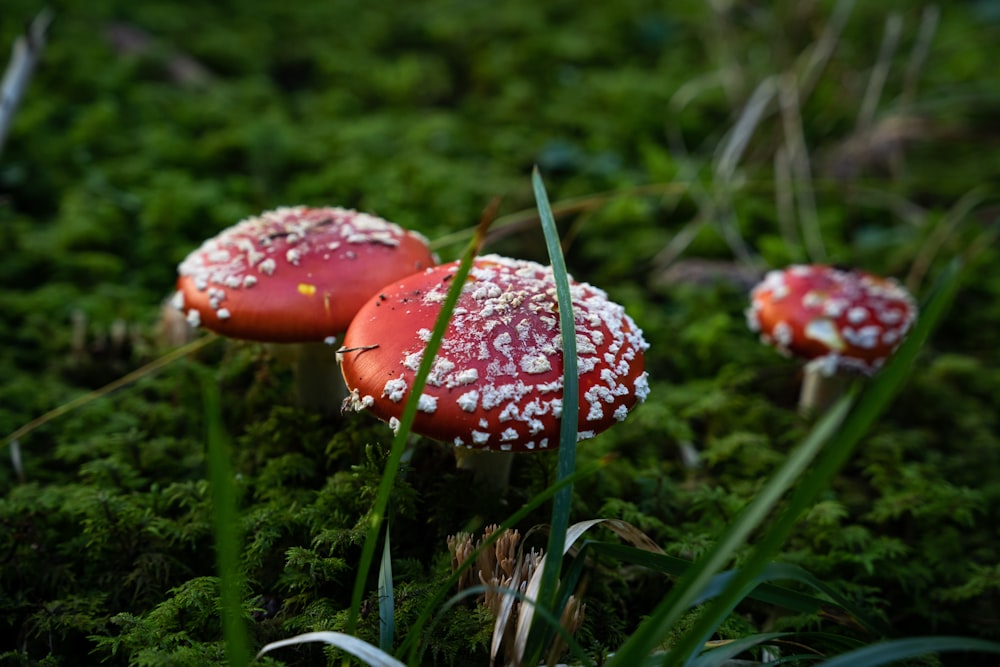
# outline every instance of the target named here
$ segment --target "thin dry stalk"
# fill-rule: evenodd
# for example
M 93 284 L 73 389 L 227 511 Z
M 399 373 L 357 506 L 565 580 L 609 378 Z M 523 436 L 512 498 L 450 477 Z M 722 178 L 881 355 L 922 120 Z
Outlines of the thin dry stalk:
M 756 88 L 744 106 L 726 141 L 722 146 L 714 165 L 714 195 L 712 204 L 722 235 L 738 261 L 751 266 L 755 264 L 754 257 L 741 234 L 732 201 L 732 192 L 734 188 L 737 167 L 743 156 L 750 141 L 761 122 L 769 114 L 776 91 L 776 82 L 773 76 L 764 79 Z
M 911 293 L 918 294 L 920 287 L 934 260 L 938 254 L 945 246 L 948 239 L 954 235 L 962 222 L 968 218 L 973 209 L 984 201 L 986 196 L 982 188 L 977 188 L 962 196 L 937 222 L 915 256 L 911 264 L 910 269 L 904 281 L 905 286 Z
M 700 215 L 699 217 L 686 223 L 672 238 L 670 242 L 658 252 L 653 261 L 660 271 L 664 271 L 678 259 L 698 235 L 707 222 L 706 218 Z
M 802 59 L 801 73 L 799 77 L 799 90 L 800 98 L 803 102 L 808 98 L 835 50 L 854 5 L 854 0 L 841 0 L 836 5 L 820 36 L 811 49 L 804 53 Z
M 688 193 L 699 208 L 698 217 L 689 223 L 687 236 L 677 235 L 669 250 L 664 248 L 657 260 L 662 265 L 679 255 L 687 246 L 707 220 L 716 222 L 724 239 L 737 259 L 748 266 L 755 265 L 753 256 L 740 233 L 732 205 L 731 189 L 735 169 L 749 140 L 764 111 L 760 106 L 760 98 L 767 94 L 758 85 L 730 133 L 727 142 L 719 152 L 714 167 L 715 177 L 711 193 L 700 184 L 695 160 L 680 159 L 691 156 L 677 126 L 667 125 L 667 135 L 678 166 L 679 179 L 688 183 Z M 668 106 L 671 116 L 678 115 L 703 91 L 723 85 L 727 76 L 720 70 L 708 76 L 692 80 L 680 87 L 672 96 Z
M 909 57 L 903 79 L 901 100 L 904 104 L 908 104 L 915 98 L 919 77 L 927 60 L 932 42 L 940 21 L 940 8 L 935 5 L 930 5 L 923 8 L 917 36 Z
M 725 143 L 723 144 L 716 160 L 714 169 L 716 180 L 728 183 L 732 181 L 737 167 L 754 133 L 767 113 L 778 89 L 776 77 L 770 75 L 759 84 L 745 104 Z
M 891 65 L 892 58 L 897 48 L 902 29 L 902 19 L 898 12 L 894 12 L 887 17 L 882 41 L 859 110 L 856 125 L 858 131 L 868 130 L 873 124 L 876 111 L 886 83 Z
M 788 154 L 788 148 L 784 145 L 780 145 L 774 154 L 774 184 L 776 217 L 781 235 L 787 248 L 797 248 L 799 244 L 798 234 L 795 222 L 794 187 L 792 182 L 791 161 Z
M 826 253 L 819 224 L 814 192 L 812 186 L 812 171 L 802 123 L 798 89 L 794 74 L 789 73 L 782 77 L 779 93 L 781 115 L 785 142 L 791 174 L 791 181 L 802 238 L 808 255 L 812 263 L 825 261 Z

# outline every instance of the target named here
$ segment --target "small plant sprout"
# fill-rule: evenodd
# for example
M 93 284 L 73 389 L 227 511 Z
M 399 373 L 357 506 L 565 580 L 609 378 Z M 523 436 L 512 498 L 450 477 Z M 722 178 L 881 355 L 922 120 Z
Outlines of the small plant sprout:
M 806 365 L 799 403 L 800 413 L 809 414 L 824 410 L 838 395 L 849 380 L 856 375 L 869 376 L 878 371 L 907 335 L 917 316 L 917 307 L 911 295 L 893 279 L 880 277 L 858 270 L 851 270 L 821 265 L 795 265 L 782 270 L 771 271 L 751 292 L 751 305 L 746 312 L 749 327 L 760 334 L 761 341 L 774 347 L 783 354 L 809 360 Z
M 205 242 L 179 265 L 178 289 L 173 302 L 192 326 L 202 326 L 228 337 L 289 345 L 296 367 L 296 380 L 300 404 L 305 408 L 332 412 L 344 396 L 332 347 L 346 329 L 357 311 L 383 284 L 436 264 L 424 237 L 378 217 L 342 208 L 311 208 L 282 207 L 242 221 Z
M 475 260 L 445 334 L 420 401 L 412 432 L 455 444 L 458 467 L 473 470 L 477 478 L 500 488 L 506 487 L 512 454 L 557 448 L 562 410 L 563 365 L 555 288 L 551 269 L 533 262 L 488 255 Z M 457 264 L 452 263 L 426 270 L 386 287 L 363 307 L 349 328 L 338 356 L 350 395 L 344 407 L 366 409 L 395 428 Z M 578 352 L 580 409 L 576 439 L 589 439 L 625 417 L 649 393 L 643 353 L 649 347 L 633 320 L 601 290 L 587 284 L 571 283 Z

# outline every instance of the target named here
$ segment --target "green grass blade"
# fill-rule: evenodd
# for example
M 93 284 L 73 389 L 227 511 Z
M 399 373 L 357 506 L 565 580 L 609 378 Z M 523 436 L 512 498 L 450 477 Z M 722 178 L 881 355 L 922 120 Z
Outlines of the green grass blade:
M 614 666 L 637 664 L 657 646 L 710 582 L 713 576 L 720 571 L 763 520 L 793 482 L 806 469 L 822 446 L 838 429 L 850 405 L 850 400 L 845 398 L 835 405 L 817 424 L 811 433 L 790 455 L 788 459 L 769 484 L 765 486 L 709 551 L 684 574 L 664 600 L 618 651 L 609 663 Z
M 724 664 L 733 659 L 745 651 L 749 650 L 761 644 L 765 644 L 774 640 L 791 636 L 795 633 L 785 632 L 772 632 L 752 635 L 733 640 L 707 650 L 690 663 L 692 667 L 713 667 Z
M 851 403 L 850 397 L 843 398 L 825 414 L 774 476 L 712 548 L 680 580 L 668 596 L 640 626 L 609 663 L 614 666 L 637 664 L 652 652 L 710 581 L 765 518 L 791 485 L 802 475 L 802 480 L 784 512 L 770 529 L 762 535 L 757 547 L 724 591 L 702 615 L 691 629 L 663 659 L 661 664 L 676 664 L 691 656 L 735 604 L 749 593 L 754 579 L 791 532 L 800 514 L 830 482 L 856 444 L 902 383 L 917 352 L 953 297 L 958 281 L 958 262 L 949 266 L 916 326 L 886 367 L 864 391 L 858 409 L 848 414 Z M 834 435 L 833 444 L 815 465 L 810 465 L 823 447 Z
M 385 468 L 368 521 L 365 540 L 359 562 L 352 599 L 345 630 L 348 635 L 355 635 L 362 601 L 376 547 L 394 483 L 416 413 L 419 398 L 422 393 L 451 316 L 491 220 L 492 209 L 482 219 L 477 233 L 464 252 L 426 347 L 402 414 L 399 426 L 391 445 Z
M 836 591 L 799 566 L 781 563 L 769 563 L 757 578 L 757 586 L 748 594 L 750 598 L 800 613 L 814 613 L 825 606 L 837 606 L 874 634 L 884 634 L 888 631 L 883 625 L 868 617 L 866 613 Z M 581 546 L 581 554 L 587 549 L 625 562 L 643 566 L 666 575 L 681 576 L 692 566 L 691 562 L 680 558 L 651 552 L 626 545 L 606 542 L 589 541 Z M 715 576 L 703 590 L 693 604 L 697 604 L 717 596 L 731 579 L 734 571 L 726 571 Z M 795 581 L 817 591 L 826 597 L 819 597 L 768 582 Z
M 951 636 L 933 636 L 909 638 L 889 641 L 871 645 L 842 654 L 823 663 L 823 667 L 875 667 L 930 654 L 950 652 L 970 652 L 1000 654 L 1000 643 L 986 640 Z
M 576 345 L 576 328 L 567 272 L 551 207 L 539 170 L 535 167 L 532 174 L 532 182 L 554 278 L 558 305 L 563 357 L 563 396 L 557 474 L 557 480 L 564 480 L 572 474 L 576 466 L 577 417 L 579 408 Z M 572 485 L 567 485 L 554 496 L 547 554 L 563 554 L 573 492 Z M 557 596 L 561 558 L 554 557 L 546 559 L 535 605 L 550 611 L 554 610 Z M 526 650 L 525 658 L 530 664 L 538 659 L 545 641 L 543 632 L 532 632 Z
M 240 566 L 239 514 L 236 501 L 237 493 L 230 461 L 230 444 L 221 423 L 219 391 L 213 380 L 205 373 L 202 378 L 202 389 L 207 430 L 207 453 L 208 473 L 213 509 L 213 531 L 215 540 L 217 568 L 220 580 L 220 588 L 222 623 L 227 660 L 229 665 L 240 667 L 249 663 L 249 645 L 243 617 L 242 598 L 243 579 Z
M 877 635 L 886 633 L 889 629 L 868 618 L 866 613 L 855 606 L 828 586 L 797 566 L 780 563 L 769 563 L 762 568 L 758 574 L 748 585 L 749 589 L 744 597 L 749 597 L 765 602 L 809 613 L 815 612 L 824 606 L 838 606 L 853 617 L 870 632 Z M 718 574 L 696 600 L 694 604 L 700 604 L 724 594 L 734 578 L 738 575 L 739 570 L 731 570 Z M 768 582 L 790 580 L 800 582 L 824 593 L 830 599 L 822 599 L 800 593 Z
M 915 357 L 950 303 L 957 288 L 961 264 L 955 260 L 943 273 L 917 324 L 883 370 L 863 390 L 857 404 L 825 450 L 805 473 L 783 511 L 760 537 L 755 548 L 723 591 L 702 614 L 686 635 L 682 637 L 664 660 L 664 664 L 675 663 L 693 654 L 752 588 L 756 577 L 791 534 L 800 516 L 832 482 L 859 442 L 907 378 Z M 765 492 L 778 481 L 780 474 L 765 487 Z M 843 408 L 847 402 L 843 400 L 834 409 Z
M 387 521 L 382 557 L 379 571 L 378 586 L 378 591 L 380 628 L 379 643 L 381 649 L 386 652 L 390 652 L 393 644 L 395 627 L 394 622 L 394 603 L 393 582 L 389 528 L 391 522 Z

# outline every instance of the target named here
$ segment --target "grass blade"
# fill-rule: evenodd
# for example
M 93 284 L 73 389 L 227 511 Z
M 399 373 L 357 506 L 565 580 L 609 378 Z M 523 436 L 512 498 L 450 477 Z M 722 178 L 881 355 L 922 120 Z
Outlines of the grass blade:
M 678 583 L 667 597 L 626 642 L 608 664 L 616 665 L 638 664 L 655 649 L 712 578 L 759 525 L 793 483 L 802 478 L 785 511 L 761 538 L 758 545 L 724 591 L 702 615 L 692 628 L 664 658 L 661 664 L 675 664 L 692 655 L 736 603 L 749 593 L 754 579 L 791 532 L 800 514 L 831 481 L 860 439 L 902 383 L 919 349 L 953 297 L 958 281 L 959 265 L 956 260 L 944 273 L 935 292 L 914 329 L 886 367 L 864 390 L 858 409 L 848 414 L 851 403 L 850 397 L 843 398 L 827 412 L 765 487 L 743 511 L 734 523 Z M 810 465 L 825 443 L 835 436 L 833 444 L 815 465 Z
M 579 407 L 576 344 L 576 328 L 567 272 L 558 234 L 548 197 L 539 170 L 535 167 L 532 174 L 532 182 L 553 274 L 559 311 L 559 320 L 563 357 L 563 396 L 557 474 L 558 482 L 568 478 L 576 468 L 577 415 Z M 547 554 L 563 554 L 573 495 L 572 485 L 566 485 L 554 497 Z M 561 558 L 554 557 L 545 560 L 535 604 L 549 611 L 554 611 L 557 594 Z M 546 641 L 542 632 L 532 632 L 524 655 L 529 663 L 536 662 Z
M 394 605 L 393 582 L 389 528 L 389 524 L 387 520 L 383 552 L 379 571 L 378 590 L 380 629 L 379 642 L 381 650 L 391 652 L 394 636 Z
M 559 617 L 555 616 L 546 610 L 538 608 L 528 596 L 512 587 L 508 588 L 501 587 L 496 589 L 512 600 L 519 601 L 533 610 L 537 609 L 538 615 L 566 644 L 567 648 L 579 662 L 578 664 L 584 667 L 594 667 L 594 662 L 584 649 L 562 625 Z M 488 586 L 478 585 L 463 590 L 450 598 L 438 609 L 436 621 L 443 617 L 447 611 L 460 602 L 474 595 L 482 594 L 488 590 Z M 410 664 L 423 664 L 410 661 Z
M 347 635 L 355 635 L 362 600 L 376 547 L 394 483 L 416 413 L 419 398 L 424 388 L 452 314 L 472 265 L 473 259 L 477 255 L 497 205 L 495 200 L 484 214 L 474 237 L 464 252 L 426 347 L 401 417 L 399 426 L 393 439 L 373 507 L 369 516 L 365 542 L 362 549 L 346 626 Z
M 932 636 L 901 639 L 871 645 L 842 654 L 823 663 L 823 667 L 875 667 L 929 654 L 949 652 L 974 652 L 1000 654 L 1000 643 L 986 640 L 946 636 Z
M 329 631 L 306 633 L 286 639 L 273 642 L 264 646 L 257 655 L 258 658 L 263 655 L 278 648 L 312 642 L 322 642 L 334 646 L 359 659 L 372 667 L 405 667 L 404 664 L 387 653 L 362 640 L 344 633 Z
M 638 664 L 658 645 L 711 581 L 758 526 L 795 480 L 809 465 L 822 446 L 838 429 L 850 405 L 850 400 L 846 397 L 833 407 L 817 424 L 811 433 L 790 455 L 786 462 L 767 486 L 757 495 L 705 556 L 693 565 L 651 615 L 626 642 L 609 663 L 616 666 Z
M 774 640 L 791 636 L 795 633 L 785 632 L 772 632 L 752 635 L 726 642 L 716 647 L 708 649 L 699 656 L 697 660 L 691 663 L 692 667 L 712 667 L 725 664 L 745 651 L 749 650 L 761 644 L 765 644 Z
M 605 521 L 604 519 L 593 519 L 587 521 L 579 522 L 567 528 L 564 532 L 563 549 L 559 554 L 558 558 L 548 558 L 553 552 L 547 552 L 542 559 L 542 566 L 534 572 L 525 589 L 525 595 L 529 600 L 540 599 L 539 591 L 546 572 L 546 566 L 549 560 L 559 560 L 587 530 Z M 515 655 L 523 658 L 527 645 L 532 622 L 537 605 L 533 605 L 530 609 L 525 610 L 519 615 L 515 637 Z M 552 609 L 557 608 L 554 603 Z M 555 584 L 558 585 L 558 578 Z
M 865 387 L 857 404 L 826 449 L 804 475 L 789 499 L 786 508 L 767 531 L 762 534 L 755 548 L 724 590 L 702 614 L 689 631 L 668 654 L 664 664 L 692 655 L 697 648 L 752 589 L 754 580 L 792 532 L 800 516 L 831 483 L 858 443 L 904 382 L 918 352 L 951 301 L 957 288 L 960 264 L 956 259 L 943 273 L 917 324 L 880 374 Z M 787 462 L 777 476 L 765 488 L 764 493 L 768 492 L 788 466 Z M 844 408 L 848 401 L 842 400 L 833 409 Z M 818 424 L 807 441 L 817 432 Z
M 888 630 L 873 619 L 868 618 L 866 613 L 819 579 L 796 565 L 781 563 L 769 563 L 757 578 L 757 586 L 748 594 L 750 598 L 800 613 L 814 613 L 823 607 L 833 605 L 841 609 L 875 635 L 885 634 Z M 588 550 L 669 575 L 682 576 L 692 565 L 691 561 L 622 544 L 593 541 L 589 541 L 581 546 L 581 553 Z M 735 572 L 731 570 L 716 575 L 696 599 L 696 604 L 712 598 L 719 594 Z M 817 591 L 826 597 L 819 597 L 768 582 L 794 581 Z
M 243 617 L 242 598 L 243 579 L 240 567 L 240 537 L 238 533 L 239 517 L 236 500 L 237 492 L 230 463 L 230 450 L 229 443 L 221 423 L 219 390 L 207 374 L 202 375 L 202 389 L 207 430 L 207 456 L 208 472 L 213 508 L 213 531 L 215 540 L 217 568 L 220 580 L 222 625 L 228 664 L 234 667 L 240 667 L 249 663 L 249 646 Z

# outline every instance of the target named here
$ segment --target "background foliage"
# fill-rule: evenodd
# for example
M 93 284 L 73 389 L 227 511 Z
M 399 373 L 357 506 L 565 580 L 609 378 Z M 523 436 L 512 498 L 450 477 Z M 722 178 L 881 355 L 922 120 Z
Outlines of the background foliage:
M 461 248 L 445 240 L 471 226 L 492 196 L 503 194 L 502 214 L 533 208 L 529 170 L 539 164 L 554 204 L 590 197 L 560 219 L 571 274 L 607 289 L 646 330 L 653 395 L 628 421 L 578 450 L 583 462 L 614 452 L 614 464 L 576 486 L 575 516 L 626 518 L 677 557 L 700 555 L 809 427 L 794 413 L 799 368 L 756 343 L 742 322 L 747 284 L 764 268 L 816 257 L 809 224 L 819 231 L 826 259 L 898 276 L 920 295 L 948 257 L 974 251 L 955 309 L 920 358 L 911 381 L 830 492 L 812 509 L 783 554 L 888 622 L 895 636 L 947 633 L 998 638 L 1000 463 L 1000 281 L 997 251 L 982 235 L 997 223 L 1000 16 L 990 2 L 858 3 L 819 68 L 807 66 L 848 2 L 544 2 L 293 3 L 273 1 L 189 3 L 57 2 L 48 46 L 0 158 L 0 434 L 163 353 L 157 322 L 180 260 L 207 236 L 260 209 L 296 203 L 358 207 L 425 232 L 448 260 Z M 111 664 L 208 664 L 222 660 L 199 371 L 208 366 L 218 378 L 239 476 L 248 621 L 255 647 L 298 632 L 343 628 L 368 509 L 379 482 L 389 430 L 362 415 L 327 421 L 295 409 L 289 369 L 257 345 L 220 341 L 129 388 L 47 425 L 22 441 L 23 479 L 13 465 L 0 466 L 0 656 L 11 664 L 78 664 L 81 656 Z M 450 452 L 425 440 L 396 485 L 392 537 L 399 632 L 416 617 L 429 590 L 448 570 L 447 535 L 504 517 L 554 479 L 554 457 L 519 458 L 506 498 L 478 497 L 454 468 Z M 598 560 L 580 639 L 595 656 L 614 649 L 668 588 L 663 577 Z M 485 664 L 490 625 L 482 610 L 461 609 L 429 638 L 428 658 L 439 664 Z M 733 617 L 724 632 L 818 628 L 872 640 L 844 619 L 793 616 L 755 602 Z M 489 249 L 544 261 L 545 249 L 536 224 L 514 224 Z M 4 0 L 0 44 L 10 44 L 40 7 L 29 0 Z M 306 647 L 274 654 L 289 664 L 315 664 L 323 649 Z M 377 644 L 377 603 L 373 595 L 362 615 L 362 636 Z M 774 86 L 757 121 L 739 128 L 766 86 Z

